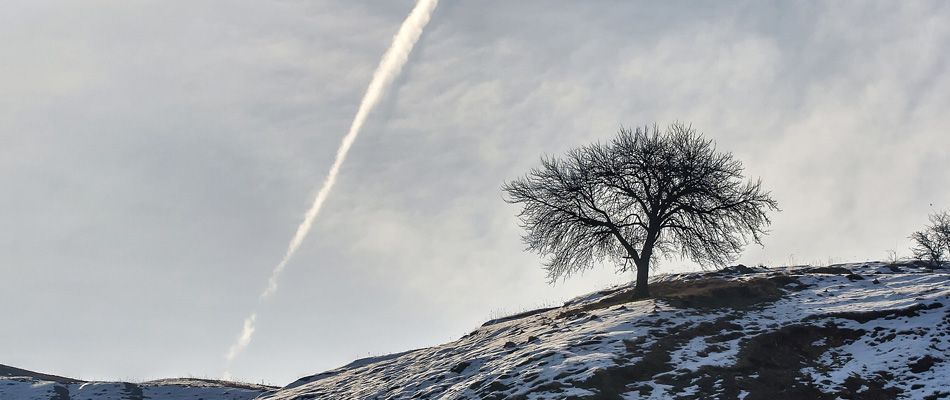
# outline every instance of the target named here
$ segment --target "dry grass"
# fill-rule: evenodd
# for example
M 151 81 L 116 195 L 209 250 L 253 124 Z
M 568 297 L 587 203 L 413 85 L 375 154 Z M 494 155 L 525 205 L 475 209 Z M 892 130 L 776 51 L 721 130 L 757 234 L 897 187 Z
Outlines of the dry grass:
M 655 298 L 663 300 L 675 307 L 682 308 L 742 308 L 777 300 L 782 296 L 783 292 L 774 281 L 763 278 L 756 278 L 744 281 L 715 278 L 707 278 L 693 281 L 686 281 L 664 282 L 656 284 L 652 289 L 652 293 Z
M 675 307 L 682 308 L 742 308 L 777 300 L 782 296 L 781 283 L 765 278 L 755 278 L 743 281 L 724 279 L 720 277 L 711 276 L 693 280 L 683 281 L 655 282 L 650 285 L 650 291 L 653 299 L 662 300 Z M 580 306 L 567 309 L 559 314 L 557 318 L 570 318 L 590 311 L 607 308 L 622 304 L 650 299 L 633 299 L 632 294 L 632 288 L 626 288 L 610 292 L 598 301 Z

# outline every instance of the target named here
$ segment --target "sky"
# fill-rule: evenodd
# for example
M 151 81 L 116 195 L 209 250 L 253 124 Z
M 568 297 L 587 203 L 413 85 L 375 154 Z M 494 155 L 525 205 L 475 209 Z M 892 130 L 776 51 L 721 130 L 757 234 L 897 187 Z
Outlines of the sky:
M 633 279 L 606 264 L 566 281 L 548 284 L 538 256 L 524 251 L 515 206 L 504 203 L 500 186 L 536 165 L 541 157 L 614 136 L 619 127 L 685 121 L 743 162 L 748 176 L 761 178 L 781 207 L 762 246 L 750 246 L 737 262 L 752 265 L 823 264 L 910 256 L 908 235 L 925 224 L 929 213 L 950 208 L 950 4 L 938 1 L 829 2 L 743 1 L 721 2 L 541 1 L 441 1 L 403 71 L 366 122 L 313 229 L 282 275 L 279 289 L 258 307 L 258 297 L 325 176 L 380 58 L 413 5 L 413 1 L 296 0 L 274 1 L 11 1 L 0 15 L 0 306 L 0 364 L 87 379 L 145 380 L 171 376 L 221 377 L 226 353 L 250 311 L 257 310 L 255 337 L 229 370 L 235 379 L 279 385 L 362 358 L 453 341 L 492 317 L 558 303 L 587 292 Z M 662 259 L 656 273 L 694 270 L 693 263 Z

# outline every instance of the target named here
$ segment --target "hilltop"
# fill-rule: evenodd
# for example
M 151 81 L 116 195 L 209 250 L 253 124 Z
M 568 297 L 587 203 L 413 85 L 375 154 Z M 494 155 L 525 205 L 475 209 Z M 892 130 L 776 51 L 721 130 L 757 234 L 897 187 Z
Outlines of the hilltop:
M 0 399 L 250 399 L 454 398 L 517 399 L 563 398 L 616 399 L 772 399 L 795 398 L 824 399 L 950 399 L 950 268 L 932 268 L 922 262 L 870 262 L 819 267 L 755 268 L 735 266 L 720 271 L 662 275 L 650 282 L 654 299 L 631 301 L 631 286 L 623 285 L 578 297 L 559 307 L 540 309 L 489 321 L 460 339 L 437 346 L 355 361 L 348 365 L 297 380 L 282 388 L 198 380 L 169 380 L 137 384 L 88 382 L 34 373 L 19 377 L 0 366 Z
M 720 271 L 659 276 L 651 285 L 656 299 L 631 301 L 629 284 L 574 299 L 560 307 L 538 310 L 492 321 L 452 343 L 364 361 L 299 380 L 264 398 L 276 400 L 311 398 L 437 398 L 536 399 L 541 398 L 666 399 L 887 398 L 949 398 L 950 390 L 950 271 L 913 262 L 891 263 L 874 262 L 820 267 L 801 267 L 777 269 L 734 267 Z

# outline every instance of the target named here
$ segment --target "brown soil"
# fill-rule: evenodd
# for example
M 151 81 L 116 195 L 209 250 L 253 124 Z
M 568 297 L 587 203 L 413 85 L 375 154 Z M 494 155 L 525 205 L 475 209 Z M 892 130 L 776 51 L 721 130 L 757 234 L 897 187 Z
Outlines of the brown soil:
M 862 323 L 877 319 L 894 319 L 900 317 L 913 317 L 918 315 L 920 311 L 934 309 L 943 307 L 943 304 L 936 302 L 928 304 L 917 304 L 913 306 L 905 308 L 868 311 L 858 312 L 843 312 L 809 316 L 806 320 L 810 320 L 830 318 L 836 318 L 847 319 Z
M 696 308 L 700 309 L 723 308 L 741 309 L 778 300 L 783 294 L 781 287 L 798 279 L 782 280 L 759 278 L 742 281 L 723 279 L 719 277 L 707 277 L 700 279 L 685 281 L 657 282 L 650 285 L 650 290 L 654 299 L 663 300 L 676 308 Z M 631 290 L 615 290 L 598 301 L 578 307 L 570 308 L 558 314 L 557 318 L 572 318 L 584 315 L 590 311 L 612 307 L 617 305 L 650 299 L 633 299 Z
M 725 335 L 742 332 L 742 327 L 728 321 L 732 318 L 728 316 L 715 321 L 684 329 L 670 329 L 670 334 L 651 346 L 637 363 L 598 371 L 588 380 L 577 385 L 597 392 L 593 399 L 619 399 L 623 393 L 639 389 L 641 396 L 649 396 L 652 388 L 641 383 L 649 381 L 673 386 L 673 392 L 681 392 L 687 387 L 698 385 L 700 394 L 678 397 L 684 399 L 710 398 L 717 394 L 725 398 L 736 398 L 741 391 L 747 391 L 749 400 L 790 398 L 833 399 L 839 396 L 846 397 L 854 383 L 882 390 L 881 394 L 893 399 L 895 389 L 882 389 L 883 385 L 875 385 L 880 377 L 869 379 L 856 377 L 836 393 L 823 393 L 802 376 L 801 368 L 811 365 L 828 349 L 852 342 L 864 334 L 862 330 L 842 329 L 835 326 L 793 325 L 771 332 L 754 336 L 741 342 L 736 364 L 728 367 L 703 367 L 696 371 L 682 370 L 671 364 L 670 353 L 697 336 Z M 639 351 L 639 346 L 632 342 L 628 350 Z M 824 339 L 823 344 L 814 345 L 820 339 Z
M 844 275 L 848 275 L 852 273 L 849 269 L 841 267 L 829 266 L 824 267 L 815 267 L 805 268 L 801 271 L 805 273 L 816 274 L 829 274 Z
M 934 365 L 943 361 L 942 359 L 933 357 L 929 354 L 912 363 L 908 364 L 910 371 L 916 373 L 921 373 L 930 370 Z
M 500 318 L 493 319 L 486 322 L 481 326 L 483 327 L 505 322 L 525 318 L 542 313 L 558 308 L 559 307 L 547 307 L 549 308 L 544 308 L 527 311 L 515 314 Z
M 720 308 L 728 308 L 739 309 L 775 301 L 782 297 L 783 292 L 775 282 L 762 278 L 743 281 L 716 279 L 707 279 L 688 282 L 681 281 L 664 284 L 657 284 L 654 289 L 655 297 L 662 300 L 677 308 L 697 308 L 701 309 Z

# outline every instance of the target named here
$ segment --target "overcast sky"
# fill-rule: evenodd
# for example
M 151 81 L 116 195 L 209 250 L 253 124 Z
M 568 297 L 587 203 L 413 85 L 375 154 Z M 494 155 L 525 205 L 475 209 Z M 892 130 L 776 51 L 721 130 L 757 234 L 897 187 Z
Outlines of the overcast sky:
M 743 161 L 750 176 L 760 177 L 782 206 L 762 247 L 749 247 L 739 263 L 775 265 L 873 260 L 909 253 L 907 236 L 926 222 L 928 213 L 950 207 L 950 3 L 913 1 L 810 2 L 442 1 L 395 86 L 371 115 L 310 235 L 282 277 L 280 289 L 258 309 L 256 336 L 231 369 L 234 378 L 280 384 L 363 358 L 455 340 L 492 316 L 548 305 L 630 278 L 606 266 L 553 286 L 546 283 L 538 256 L 523 251 L 514 206 L 504 204 L 499 186 L 537 164 L 539 156 L 610 137 L 622 126 L 687 121 Z M 291 1 L 21 1 L 5 2 L 0 18 L 0 345 L 0 363 L 87 379 L 147 379 L 176 376 L 219 377 L 224 371 L 226 353 L 322 181 L 382 53 L 414 3 L 410 1 L 297 0 Z M 696 267 L 675 259 L 662 262 L 658 271 L 682 271 Z

